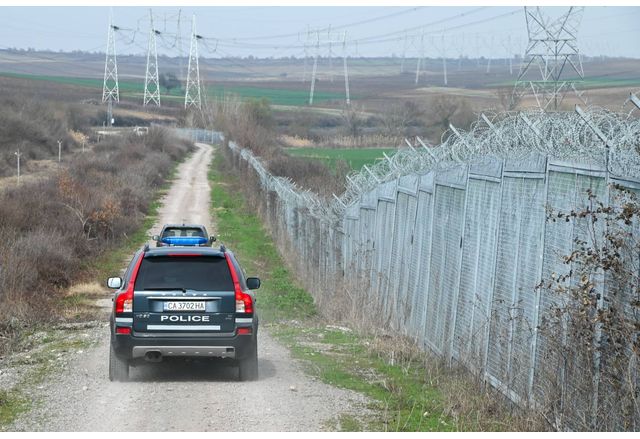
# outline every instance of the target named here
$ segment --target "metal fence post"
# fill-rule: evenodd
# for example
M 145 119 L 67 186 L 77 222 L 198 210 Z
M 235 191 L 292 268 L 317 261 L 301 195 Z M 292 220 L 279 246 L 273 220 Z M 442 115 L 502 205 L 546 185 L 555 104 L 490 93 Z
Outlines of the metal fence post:
M 451 366 L 452 362 L 454 349 L 454 338 L 458 304 L 462 271 L 462 261 L 463 259 L 462 250 L 464 246 L 464 242 L 466 223 L 466 215 L 469 193 L 469 177 L 470 165 L 466 165 L 465 197 L 462 215 L 462 222 L 460 244 L 459 248 L 460 254 L 458 265 L 458 277 L 455 288 L 454 298 L 452 304 L 452 321 L 450 326 L 450 330 L 448 335 L 450 342 L 448 357 L 448 362 Z
M 529 377 L 528 388 L 529 397 L 528 400 L 530 405 L 536 404 L 535 403 L 533 388 L 536 365 L 538 339 L 539 333 L 538 328 L 540 305 L 542 298 L 542 294 L 540 289 L 537 289 L 538 292 L 536 300 L 536 306 L 534 312 L 533 322 L 534 326 L 534 334 L 532 338 L 531 348 L 531 368 Z M 546 217 L 541 230 L 540 242 L 539 267 L 538 273 L 540 282 L 542 281 L 544 266 L 545 242 L 546 228 Z M 550 171 L 548 158 L 546 161 L 544 195 L 545 206 L 548 205 L 549 179 Z

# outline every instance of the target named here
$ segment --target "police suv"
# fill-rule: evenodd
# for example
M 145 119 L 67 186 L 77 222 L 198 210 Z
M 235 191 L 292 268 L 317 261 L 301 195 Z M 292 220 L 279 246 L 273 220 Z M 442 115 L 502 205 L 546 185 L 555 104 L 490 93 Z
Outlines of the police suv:
M 116 289 L 110 322 L 111 338 L 109 365 L 109 378 L 113 381 L 128 381 L 130 367 L 150 362 L 159 362 L 165 357 L 203 357 L 232 359 L 237 363 L 241 381 L 258 379 L 257 335 L 258 329 L 254 290 L 260 288 L 260 280 L 255 277 L 246 278 L 235 256 L 223 246 L 218 249 L 207 247 L 168 247 L 150 248 L 147 244 L 134 255 L 123 277 L 113 277 L 108 280 L 108 287 Z

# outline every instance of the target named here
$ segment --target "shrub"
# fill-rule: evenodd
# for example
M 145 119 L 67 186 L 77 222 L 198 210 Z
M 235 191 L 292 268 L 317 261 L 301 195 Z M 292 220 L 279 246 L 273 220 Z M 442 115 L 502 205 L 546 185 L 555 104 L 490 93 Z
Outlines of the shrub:
M 148 136 L 141 138 L 134 136 L 109 139 L 94 148 L 92 154 L 80 154 L 72 158 L 67 167 L 44 180 L 5 190 L 0 196 L 0 312 L 3 316 L 0 326 L 0 340 L 7 340 L 20 328 L 34 322 L 58 319 L 55 298 L 87 269 L 87 261 L 93 261 L 112 249 L 140 226 L 156 191 L 165 180 L 175 160 L 183 157 L 190 148 L 190 144 L 161 129 L 151 129 Z
M 551 309 L 545 314 L 539 329 L 544 337 L 548 353 L 545 365 L 554 380 L 548 396 L 547 410 L 557 429 L 610 431 L 615 430 L 637 430 L 640 423 L 640 381 L 638 377 L 640 357 L 640 201 L 636 193 L 619 185 L 611 187 L 611 203 L 601 202 L 589 189 L 587 206 L 568 212 L 549 211 L 548 221 L 573 222 L 585 233 L 574 239 L 573 252 L 564 256 L 567 272 L 554 274 L 551 279 L 545 279 L 539 286 L 554 300 Z M 579 424 L 565 425 L 563 417 L 557 414 L 574 411 L 573 419 L 582 420 Z

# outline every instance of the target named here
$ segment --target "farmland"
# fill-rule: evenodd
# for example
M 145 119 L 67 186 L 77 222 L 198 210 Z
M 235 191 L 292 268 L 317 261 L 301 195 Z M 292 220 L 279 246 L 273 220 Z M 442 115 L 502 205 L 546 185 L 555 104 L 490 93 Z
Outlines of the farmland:
M 308 90 L 291 88 L 278 88 L 238 85 L 216 85 L 206 85 L 207 95 L 217 98 L 229 93 L 235 94 L 245 99 L 258 98 L 266 98 L 271 103 L 276 105 L 299 106 L 308 104 L 309 94 Z M 1 76 L 39 81 L 44 81 L 87 88 L 102 90 L 103 80 L 96 78 L 84 78 L 64 76 L 36 75 L 13 73 L 0 73 Z M 125 97 L 138 97 L 143 94 L 144 84 L 143 80 L 119 80 L 119 92 Z M 320 91 L 314 94 L 314 100 L 318 102 L 344 99 L 344 94 L 332 92 L 324 92 Z M 168 91 L 161 88 L 162 98 L 180 101 L 184 98 L 184 89 L 175 88 Z
M 373 164 L 376 160 L 384 158 L 384 153 L 391 154 L 397 150 L 393 148 L 382 149 L 378 148 L 337 149 L 327 148 L 286 148 L 287 153 L 294 156 L 315 159 L 319 160 L 325 163 L 332 169 L 336 169 L 336 163 L 341 160 L 345 161 L 352 170 L 360 170 L 364 165 Z

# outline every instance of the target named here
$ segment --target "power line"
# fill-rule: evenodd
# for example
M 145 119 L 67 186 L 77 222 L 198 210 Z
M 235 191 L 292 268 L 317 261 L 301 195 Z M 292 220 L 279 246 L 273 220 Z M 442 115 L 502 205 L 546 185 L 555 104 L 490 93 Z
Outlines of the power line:
M 422 33 L 414 34 L 407 33 L 450 21 L 456 20 L 465 16 L 478 12 L 486 7 L 476 9 L 432 22 L 379 35 L 374 35 L 350 40 L 350 45 L 363 45 L 376 44 L 388 42 L 400 41 L 406 37 L 413 38 L 421 37 Z M 208 37 L 202 37 L 205 39 L 217 41 L 219 45 L 227 47 L 254 49 L 272 49 L 276 50 L 289 49 L 303 49 L 307 46 L 303 44 L 276 44 L 244 43 L 237 43 L 235 39 L 231 40 Z M 486 18 L 472 22 L 430 31 L 425 31 L 423 35 L 438 35 L 444 33 L 449 33 L 453 30 L 464 28 L 500 19 L 513 15 L 521 11 L 518 9 L 513 11 Z M 328 47 L 329 42 L 322 42 L 320 47 Z
M 419 7 L 414 7 L 409 9 L 383 15 L 346 24 L 335 26 L 327 26 L 318 28 L 317 31 L 326 31 L 330 29 L 336 30 L 340 29 L 344 29 L 357 26 L 398 16 L 413 12 L 425 8 L 421 6 Z M 295 37 L 300 37 L 301 31 L 289 33 L 272 35 L 267 35 L 252 37 L 222 38 L 214 38 L 220 41 L 252 41 L 257 40 L 261 41 L 265 40 L 286 38 Z

